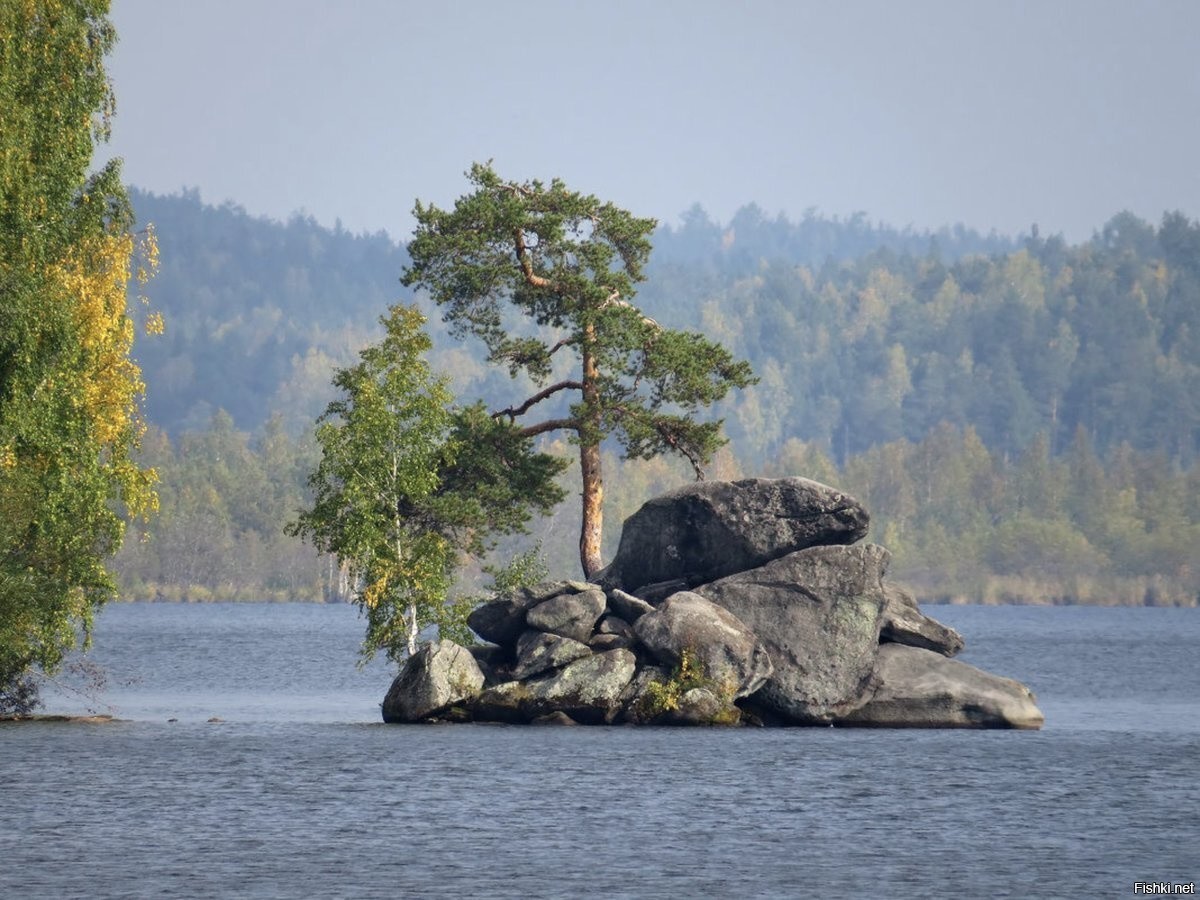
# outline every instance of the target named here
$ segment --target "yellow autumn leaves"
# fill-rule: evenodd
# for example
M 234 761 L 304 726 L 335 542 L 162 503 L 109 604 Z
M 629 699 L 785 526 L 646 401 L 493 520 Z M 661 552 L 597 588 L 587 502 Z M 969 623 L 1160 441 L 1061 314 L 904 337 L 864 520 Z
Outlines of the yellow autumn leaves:
M 130 355 L 134 338 L 134 325 L 127 308 L 130 280 L 144 286 L 158 266 L 158 247 L 152 228 L 137 236 L 126 231 L 101 233 L 75 245 L 70 256 L 56 265 L 51 273 L 68 302 L 72 302 L 78 338 L 79 364 L 73 369 L 78 381 L 78 403 L 87 420 L 92 423 L 94 442 L 99 452 L 116 471 L 129 512 L 138 516 L 158 508 L 153 486 L 157 479 L 153 470 L 142 470 L 127 460 L 126 447 L 137 443 L 146 429 L 138 406 L 145 387 L 140 368 Z M 146 317 L 145 332 L 160 335 L 164 327 L 161 313 L 153 312 Z M 0 466 L 8 458 L 0 448 Z

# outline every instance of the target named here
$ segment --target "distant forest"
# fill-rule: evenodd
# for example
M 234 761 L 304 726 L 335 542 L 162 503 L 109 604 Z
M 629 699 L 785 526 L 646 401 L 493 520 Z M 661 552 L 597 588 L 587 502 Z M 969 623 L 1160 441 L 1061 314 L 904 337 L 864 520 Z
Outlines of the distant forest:
M 872 538 L 894 551 L 892 571 L 926 598 L 997 602 L 1106 602 L 1196 605 L 1200 576 L 1190 560 L 1200 525 L 1200 225 L 1172 212 L 1155 225 L 1121 212 L 1079 246 L 1055 237 L 982 235 L 960 226 L 922 233 L 809 212 L 796 222 L 748 206 L 722 226 L 694 206 L 676 227 L 659 228 L 648 274 L 635 302 L 664 325 L 702 331 L 750 362 L 762 381 L 717 408 L 731 442 L 712 466 L 711 477 L 800 474 L 832 483 L 861 497 L 873 514 Z M 162 511 L 142 542 L 130 541 L 117 562 L 127 596 L 317 599 L 336 590 L 336 571 L 279 529 L 304 498 L 304 474 L 314 461 L 310 426 L 331 397 L 330 375 L 378 335 L 377 320 L 390 303 L 415 301 L 428 311 L 433 365 L 451 375 L 458 396 L 506 406 L 519 392 L 504 372 L 487 368 L 480 348 L 453 341 L 429 304 L 399 286 L 406 250 L 386 234 L 357 235 L 298 217 L 286 223 L 251 217 L 236 205 L 206 206 L 194 192 L 162 196 L 132 191 L 140 223 L 153 223 L 161 248 L 161 270 L 147 293 L 168 324 L 164 335 L 140 339 L 135 349 L 148 385 L 146 455 L 162 476 Z M 607 540 L 615 547 L 619 521 L 647 498 L 688 478 L 685 469 L 659 461 L 609 469 Z M 574 573 L 570 503 L 534 529 L 553 571 Z

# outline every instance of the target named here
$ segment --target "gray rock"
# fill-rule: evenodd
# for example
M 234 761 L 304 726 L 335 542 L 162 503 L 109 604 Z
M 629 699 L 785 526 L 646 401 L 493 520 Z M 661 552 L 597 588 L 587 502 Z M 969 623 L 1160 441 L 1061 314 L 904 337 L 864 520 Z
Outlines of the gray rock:
M 741 715 L 737 707 L 729 700 L 706 688 L 698 687 L 684 692 L 676 709 L 668 711 L 654 721 L 658 724 L 693 726 L 732 725 L 739 724 Z
M 493 644 L 476 644 L 467 648 L 475 659 L 485 677 L 485 687 L 511 679 L 510 671 L 512 660 L 512 655 L 509 649 Z
M 608 592 L 608 606 L 613 613 L 630 623 L 634 622 L 642 615 L 653 610 L 654 607 L 643 599 L 634 596 L 619 589 L 613 589 Z
M 529 609 L 557 596 L 599 589 L 597 585 L 574 580 L 546 581 L 530 587 L 524 587 L 477 607 L 468 617 L 468 624 L 474 632 L 486 641 L 510 647 L 526 629 L 525 615 Z
M 473 705 L 475 721 L 513 723 L 527 723 L 531 718 L 528 712 L 530 694 L 524 682 L 510 681 L 488 687 L 480 693 Z
M 579 723 L 564 713 L 560 712 L 554 712 L 549 714 L 536 717 L 529 724 L 544 726 L 577 726 Z
M 525 631 L 518 640 L 516 649 L 517 661 L 512 670 L 512 678 L 516 680 L 524 680 L 553 668 L 558 668 L 584 656 L 590 655 L 591 651 L 588 646 L 578 641 L 558 635 L 535 631 Z
M 1032 691 L 1019 682 L 988 673 L 930 650 L 898 644 L 887 644 L 880 648 L 875 669 L 875 692 L 867 703 L 844 718 L 839 724 L 882 727 L 917 727 L 936 728 L 957 727 L 1038 729 L 1045 722 Z
M 662 688 L 670 682 L 673 673 L 665 668 L 648 666 L 638 670 L 623 698 L 621 721 L 630 724 L 676 725 L 730 725 L 740 723 L 742 712 L 729 698 L 705 687 L 692 687 L 676 694 L 672 700 L 666 701 Z M 652 686 L 659 688 L 656 693 Z
M 621 648 L 633 648 L 636 640 L 630 635 L 621 635 L 609 633 L 597 633 L 590 639 L 588 645 L 593 651 L 598 652 Z
M 624 636 L 628 636 L 632 635 L 632 629 L 629 623 L 621 617 L 609 614 L 602 617 L 595 627 L 596 634 L 615 634 Z
M 751 569 L 788 554 L 815 545 L 850 544 L 865 536 L 870 518 L 863 506 L 851 497 L 832 488 L 804 478 L 785 478 L 695 483 L 649 501 L 625 521 L 617 554 L 603 578 L 605 586 L 637 593 L 641 586 L 683 578 L 692 586 Z
M 554 580 L 519 589 L 523 595 L 535 604 L 566 593 L 581 593 L 589 590 L 598 589 L 598 585 L 576 580 Z
M 597 620 L 603 615 L 607 602 L 604 592 L 596 588 L 579 593 L 561 594 L 542 602 L 528 610 L 525 617 L 526 624 L 532 629 L 567 637 L 585 644 L 590 638 Z
M 425 646 L 407 660 L 394 680 L 385 698 L 382 709 L 384 721 L 390 723 L 419 721 L 439 714 L 455 704 L 469 703 L 480 693 L 484 684 L 484 676 L 472 654 L 464 648 L 448 640 L 441 640 Z
M 823 724 L 845 715 L 866 701 L 878 645 L 885 599 L 881 582 L 890 554 L 879 545 L 863 545 L 814 547 L 791 554 L 759 568 L 695 588 L 695 592 L 735 614 L 764 644 L 774 667 L 773 674 L 751 700 L 794 723 Z
M 953 657 L 963 649 L 964 641 L 957 631 L 921 613 L 916 600 L 909 592 L 894 584 L 884 583 L 885 602 L 880 641 L 902 644 L 934 651 L 948 657 Z
M 772 661 L 761 641 L 739 618 L 727 609 L 695 593 L 679 592 L 668 598 L 655 610 L 642 616 L 632 627 L 638 639 L 662 665 L 671 668 L 678 666 L 685 651 L 690 652 L 701 668 L 713 691 L 728 700 L 749 695 L 763 686 L 773 671 Z
M 671 676 L 669 670 L 664 667 L 649 665 L 638 666 L 633 677 L 623 692 L 620 699 L 622 710 L 618 720 L 628 724 L 648 724 L 653 715 L 652 711 L 647 709 L 645 694 L 647 686 L 653 681 L 664 682 Z
M 525 615 L 530 608 L 544 600 L 532 597 L 522 589 L 479 606 L 470 613 L 467 620 L 470 628 L 484 640 L 508 647 L 512 646 L 520 635 L 526 630 Z
M 558 670 L 547 678 L 524 683 L 529 696 L 528 710 L 535 717 L 560 711 L 583 724 L 607 724 L 612 722 L 621 711 L 621 697 L 636 671 L 636 658 L 630 650 L 616 649 L 582 658 Z

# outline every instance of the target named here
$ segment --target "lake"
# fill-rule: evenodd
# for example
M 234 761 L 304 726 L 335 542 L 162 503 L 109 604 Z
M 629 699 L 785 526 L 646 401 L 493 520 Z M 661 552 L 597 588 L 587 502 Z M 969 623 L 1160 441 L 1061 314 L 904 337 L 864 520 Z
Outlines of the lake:
M 354 667 L 363 624 L 347 606 L 118 604 L 100 614 L 92 656 L 108 672 L 107 709 L 127 721 L 98 725 L 46 723 L 0 725 L 0 896 L 17 898 L 114 897 L 835 897 L 1126 897 L 1138 882 L 1200 882 L 1200 609 L 923 606 L 966 637 L 965 661 L 1030 684 L 1047 718 L 1040 732 L 805 729 L 530 728 L 488 725 L 383 726 L 378 709 L 391 677 L 384 663 Z M 50 692 L 49 711 L 83 712 L 84 700 Z

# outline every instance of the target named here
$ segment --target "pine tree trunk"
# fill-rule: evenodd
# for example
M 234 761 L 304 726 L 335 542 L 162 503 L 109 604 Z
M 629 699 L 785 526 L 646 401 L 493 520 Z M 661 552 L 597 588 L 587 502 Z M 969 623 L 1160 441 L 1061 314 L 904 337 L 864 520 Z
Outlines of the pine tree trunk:
M 580 558 L 585 577 L 589 579 L 603 567 L 601 555 L 603 516 L 603 484 L 601 468 L 599 429 L 598 367 L 591 349 L 595 341 L 594 326 L 587 325 L 582 350 L 582 394 L 590 429 L 581 429 L 582 521 L 580 539 Z
M 583 444 L 580 451 L 582 482 L 582 523 L 579 546 L 581 563 L 585 576 L 589 579 L 603 567 L 601 556 L 603 513 L 603 485 L 601 469 L 600 448 L 598 444 Z

